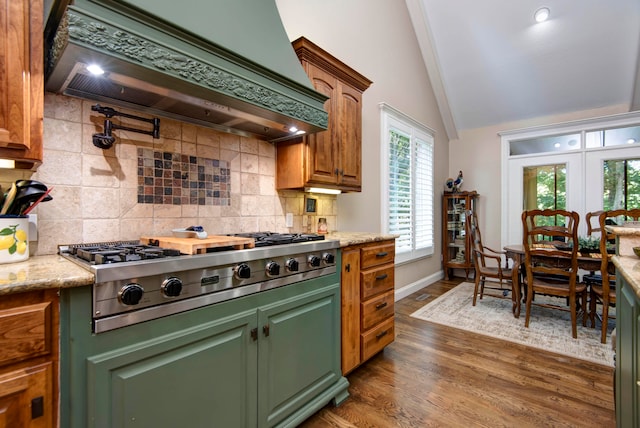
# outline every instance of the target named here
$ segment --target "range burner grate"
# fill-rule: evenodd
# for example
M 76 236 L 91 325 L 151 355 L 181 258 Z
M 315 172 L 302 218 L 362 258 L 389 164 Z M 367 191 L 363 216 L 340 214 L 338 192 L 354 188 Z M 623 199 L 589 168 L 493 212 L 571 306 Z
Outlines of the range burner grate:
M 177 250 L 163 248 L 140 244 L 138 241 L 123 241 L 121 242 L 113 242 L 89 244 L 81 244 L 69 246 L 69 253 L 78 258 L 96 265 L 163 258 L 179 256 L 182 254 Z
M 256 232 L 252 233 L 239 233 L 229 235 L 234 236 L 252 238 L 255 240 L 255 246 L 260 247 L 305 242 L 323 240 L 325 239 L 324 235 L 314 234 L 290 234 L 266 232 Z

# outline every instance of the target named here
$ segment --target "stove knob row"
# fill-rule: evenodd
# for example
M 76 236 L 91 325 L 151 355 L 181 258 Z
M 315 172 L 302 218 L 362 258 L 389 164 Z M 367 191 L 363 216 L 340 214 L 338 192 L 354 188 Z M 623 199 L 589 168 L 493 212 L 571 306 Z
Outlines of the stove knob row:
M 174 277 L 166 278 L 161 285 L 161 290 L 163 294 L 167 297 L 175 297 L 179 296 L 182 290 L 182 285 L 183 285 L 182 281 L 178 278 Z
M 234 273 L 237 279 L 249 279 L 251 275 L 251 269 L 248 264 L 244 263 L 241 263 L 234 267 Z
M 142 298 L 144 293 L 144 289 L 140 285 L 136 283 L 129 283 L 121 288 L 118 294 L 119 300 L 125 305 L 129 306 L 138 304 Z

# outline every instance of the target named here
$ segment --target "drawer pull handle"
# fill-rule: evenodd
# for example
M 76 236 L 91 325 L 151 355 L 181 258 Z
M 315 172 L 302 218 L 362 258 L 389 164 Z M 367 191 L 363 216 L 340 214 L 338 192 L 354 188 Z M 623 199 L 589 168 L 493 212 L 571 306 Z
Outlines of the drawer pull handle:
M 381 303 L 380 303 L 376 305 L 376 309 L 381 309 L 387 306 L 388 303 L 386 301 Z
M 376 339 L 379 339 L 383 337 L 388 334 L 388 331 L 386 330 L 382 332 L 381 332 L 376 335 Z
M 388 252 L 379 252 L 381 253 L 377 253 L 376 256 L 378 258 L 386 257 L 388 254 Z
M 385 273 L 385 274 L 380 275 L 376 276 L 376 280 L 383 280 L 387 278 L 388 276 L 389 275 Z

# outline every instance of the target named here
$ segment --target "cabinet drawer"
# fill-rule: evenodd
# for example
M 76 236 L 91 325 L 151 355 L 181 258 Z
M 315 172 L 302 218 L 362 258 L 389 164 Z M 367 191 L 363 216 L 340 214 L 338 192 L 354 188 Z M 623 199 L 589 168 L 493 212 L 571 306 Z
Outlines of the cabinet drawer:
M 391 318 L 385 321 L 375 328 L 361 335 L 361 343 L 362 361 L 366 361 L 385 347 L 392 342 L 393 342 L 395 334 L 394 325 L 394 318 Z
M 362 318 L 361 325 L 362 331 L 367 330 L 389 317 L 394 315 L 394 291 L 391 290 L 377 297 L 372 298 L 361 304 L 361 310 Z
M 33 357 L 46 354 L 51 352 L 51 302 L 35 304 L 0 310 L 0 365 Z
M 395 269 L 394 265 L 389 265 L 389 266 L 365 272 L 361 272 L 361 300 L 366 300 L 373 296 L 392 289 L 394 288 L 394 275 Z
M 395 241 L 378 244 L 380 245 L 372 245 L 361 248 L 361 269 L 366 269 L 384 264 L 393 262 L 395 254 Z

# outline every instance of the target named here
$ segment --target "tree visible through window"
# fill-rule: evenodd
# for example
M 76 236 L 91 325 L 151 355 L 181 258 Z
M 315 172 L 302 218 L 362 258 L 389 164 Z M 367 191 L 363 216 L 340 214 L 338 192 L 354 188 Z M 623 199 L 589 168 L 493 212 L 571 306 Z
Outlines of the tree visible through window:
M 524 167 L 523 172 L 523 182 L 524 186 L 523 193 L 523 210 L 544 209 L 566 209 L 566 164 L 553 164 L 549 165 Z M 544 220 L 552 221 L 556 223 L 547 225 L 560 225 L 559 222 L 564 222 L 564 216 L 553 220 L 548 217 Z
M 384 226 L 388 233 L 399 235 L 396 241 L 396 254 L 399 261 L 415 258 L 433 253 L 434 234 L 433 217 L 433 201 L 434 197 L 433 180 L 433 136 L 428 128 L 412 120 L 386 105 L 382 105 L 382 115 L 384 147 L 383 160 L 383 172 L 386 168 L 383 186 Z
M 621 160 L 608 160 L 604 161 L 604 187 L 603 204 L 604 210 L 625 209 L 632 209 L 640 207 L 640 159 L 625 159 Z

